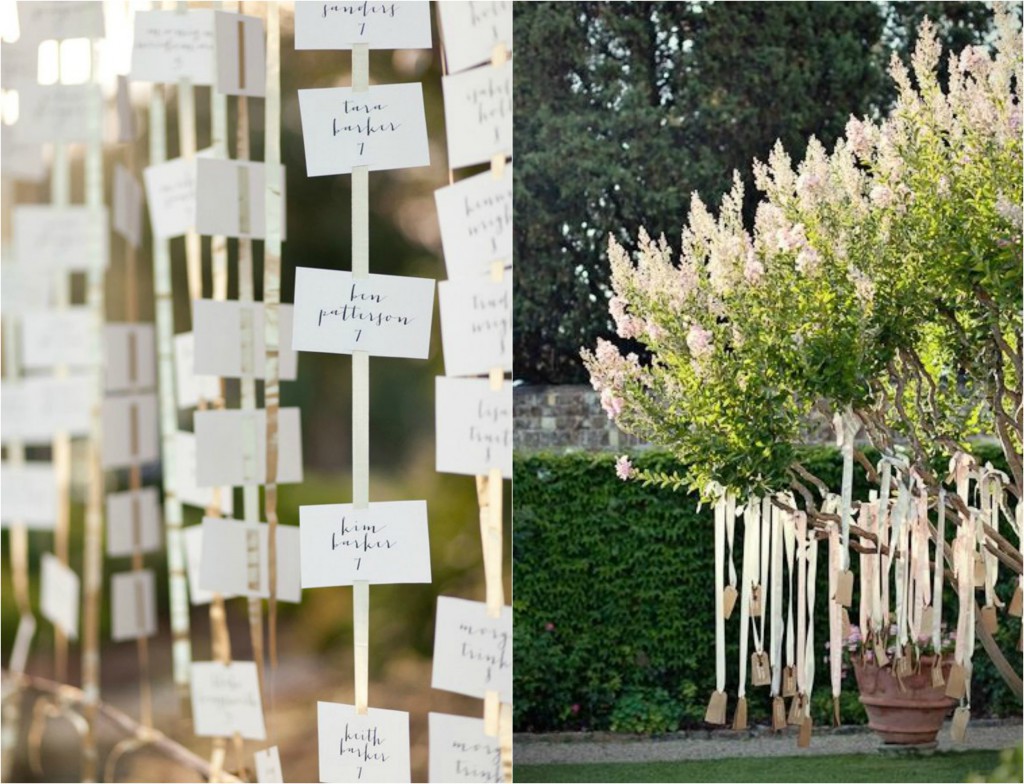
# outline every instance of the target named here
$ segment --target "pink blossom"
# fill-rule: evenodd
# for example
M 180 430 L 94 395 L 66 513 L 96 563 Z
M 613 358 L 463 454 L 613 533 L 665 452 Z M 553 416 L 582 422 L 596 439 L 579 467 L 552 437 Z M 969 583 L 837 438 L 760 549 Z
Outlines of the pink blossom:
M 775 236 L 776 242 L 779 250 L 786 252 L 797 250 L 804 247 L 807 243 L 804 226 L 798 223 L 792 226 L 788 226 L 778 229 Z
M 986 74 L 991 64 L 991 61 L 985 49 L 979 46 L 968 46 L 961 53 L 958 63 L 958 68 L 961 73 L 969 72 L 977 76 L 982 76 Z
M 712 333 L 695 323 L 690 326 L 686 339 L 687 346 L 692 356 L 699 359 L 707 356 L 712 353 L 713 349 L 712 341 L 713 339 Z
M 600 403 L 603 409 L 607 414 L 609 419 L 613 420 L 620 415 L 623 409 L 624 402 L 621 398 L 616 396 L 610 388 L 605 388 L 601 393 Z
M 639 322 L 633 317 L 626 312 L 627 301 L 623 298 L 618 296 L 613 296 L 609 302 L 609 311 L 616 325 L 617 334 L 623 338 L 634 338 L 639 337 L 641 331 Z
M 752 285 L 756 285 L 762 278 L 764 274 L 764 267 L 762 263 L 755 258 L 748 257 L 744 269 L 744 277 L 747 282 Z
M 571 707 L 571 712 L 575 715 L 579 713 L 581 709 L 581 707 L 578 703 L 574 703 Z
M 884 208 L 890 206 L 894 200 L 894 195 L 892 190 L 881 184 L 873 186 L 869 195 L 870 200 L 878 206 Z
M 644 328 L 648 336 L 652 341 L 656 341 L 663 337 L 666 331 L 651 318 L 647 318 L 644 322 Z
M 636 470 L 627 455 L 621 455 L 616 462 L 616 474 L 621 480 L 626 481 L 635 475 Z
M 555 630 L 555 624 L 551 622 L 549 622 L 545 624 L 545 630 L 549 632 L 551 632 Z
M 846 136 L 849 146 L 856 156 L 862 158 L 866 158 L 870 152 L 873 143 L 871 129 L 871 125 L 851 116 L 845 128 Z
M 795 261 L 795 267 L 798 272 L 808 274 L 812 274 L 817 270 L 820 259 L 818 252 L 809 246 L 802 249 L 798 254 Z

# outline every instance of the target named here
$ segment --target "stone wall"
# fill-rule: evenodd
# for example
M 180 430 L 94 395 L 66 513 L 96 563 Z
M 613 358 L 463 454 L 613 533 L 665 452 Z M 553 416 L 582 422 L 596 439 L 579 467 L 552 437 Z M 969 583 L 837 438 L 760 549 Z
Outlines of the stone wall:
M 608 417 L 601 407 L 599 397 L 589 385 L 559 385 L 555 386 L 523 385 L 514 389 L 514 450 L 527 452 L 580 450 L 589 451 L 615 451 L 640 445 L 638 440 L 621 432 Z

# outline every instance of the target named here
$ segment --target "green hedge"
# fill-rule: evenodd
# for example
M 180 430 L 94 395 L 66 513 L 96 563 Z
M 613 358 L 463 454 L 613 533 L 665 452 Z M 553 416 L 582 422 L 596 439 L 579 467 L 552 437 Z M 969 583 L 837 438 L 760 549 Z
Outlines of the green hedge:
M 709 581 L 713 571 L 713 517 L 710 509 L 697 510 L 696 497 L 619 481 L 613 472 L 614 455 L 575 454 L 515 456 L 514 503 L 515 723 L 518 732 L 586 729 L 631 732 L 663 732 L 700 724 L 714 680 L 714 600 Z M 1019 714 L 1020 708 L 979 646 L 975 662 L 973 715 Z M 835 449 L 808 449 L 803 463 L 833 487 L 839 487 L 841 464 Z M 821 661 L 816 677 L 815 722 L 831 721 L 827 666 Z M 728 624 L 730 716 L 735 703 L 738 649 L 738 612 Z M 844 681 L 843 722 L 865 721 L 851 673 Z M 747 692 L 751 720 L 768 718 L 767 688 Z M 636 460 L 644 467 L 670 471 L 680 466 L 664 454 L 645 452 Z M 1001 621 L 1000 638 L 1004 652 L 1014 652 L 1020 622 L 1016 619 Z M 816 633 L 821 657 L 828 637 L 826 615 L 822 612 Z M 855 498 L 866 494 L 866 480 L 858 465 L 855 478 Z M 954 618 L 955 597 L 948 596 L 946 619 Z M 994 451 L 983 456 L 996 462 L 1000 456 Z M 825 586 L 819 583 L 818 598 L 826 596 Z

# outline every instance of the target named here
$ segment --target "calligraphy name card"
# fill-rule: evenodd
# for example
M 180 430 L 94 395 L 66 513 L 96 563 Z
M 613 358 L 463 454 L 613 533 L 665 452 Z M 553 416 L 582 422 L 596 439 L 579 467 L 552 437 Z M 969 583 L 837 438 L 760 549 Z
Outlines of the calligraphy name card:
M 66 635 L 70 639 L 74 640 L 78 637 L 80 581 L 78 575 L 50 553 L 43 553 L 41 560 L 41 584 L 40 607 L 42 614 Z
M 443 596 L 439 596 L 437 604 L 432 687 L 483 699 L 487 691 L 497 691 L 502 702 L 512 702 L 512 614 L 510 606 L 503 607 L 500 618 L 492 618 L 487 615 L 485 603 Z
M 254 740 L 265 740 L 266 734 L 261 703 L 259 681 L 255 662 L 238 661 L 228 664 L 217 662 L 193 662 L 191 670 L 191 692 L 195 735 L 202 737 L 229 737 L 237 732 L 244 738 Z
M 436 190 L 435 195 L 447 272 L 450 279 L 472 278 L 489 275 L 492 263 L 500 260 L 506 268 L 512 265 L 512 225 L 513 215 L 512 166 L 506 166 L 501 177 L 496 178 L 489 171 L 461 180 L 453 185 Z
M 318 702 L 319 782 L 409 782 L 411 778 L 409 747 L 409 714 L 405 712 L 370 708 L 366 714 L 359 715 L 353 705 L 325 702 Z
M 371 503 L 368 508 L 357 510 L 350 504 L 339 504 L 299 506 L 300 520 L 302 563 L 302 587 L 307 588 L 350 585 L 356 580 L 363 580 L 373 584 L 402 583 L 429 583 L 431 579 L 427 509 L 425 500 L 397 502 Z
M 221 393 L 219 376 L 199 376 L 194 372 L 195 360 L 194 336 L 192 332 L 179 334 L 174 337 L 175 371 L 176 397 L 178 408 L 189 408 L 197 406 L 200 399 L 213 400 L 219 397 Z
M 511 51 L 513 47 L 513 20 L 512 4 L 511 0 L 468 0 L 463 2 L 443 2 L 438 4 L 443 38 L 446 65 L 449 73 L 456 73 L 478 64 L 490 61 L 496 44 L 504 44 L 506 49 Z
M 265 185 L 266 167 L 263 163 L 199 158 L 197 162 L 197 201 L 196 228 L 199 234 L 265 239 Z M 279 186 L 282 192 L 281 229 L 287 224 L 284 196 L 285 171 L 282 166 L 279 170 Z
M 48 39 L 87 38 L 96 39 L 103 38 L 105 33 L 103 3 L 98 1 L 84 2 L 22 2 L 17 4 L 17 11 L 20 30 L 19 43 L 28 43 L 37 44 Z
M 277 746 L 273 746 L 266 749 L 256 751 L 254 755 L 257 782 L 261 784 L 283 784 L 283 775 Z
M 368 90 L 356 93 L 349 87 L 298 90 L 308 177 L 351 173 L 353 167 L 366 166 L 372 171 L 417 167 L 429 165 L 429 151 L 421 83 L 370 86 Z
M 0 278 L 3 284 L 0 288 L 0 308 L 5 316 L 20 316 L 28 312 L 50 309 L 55 303 L 51 295 L 53 276 L 45 270 L 28 263 L 22 264 L 4 260 L 0 265 Z
M 262 484 L 266 482 L 266 410 L 214 410 L 195 412 L 194 423 L 197 445 L 196 480 L 200 487 L 219 486 L 240 486 L 248 484 Z M 282 407 L 279 411 L 278 428 L 278 484 L 302 482 L 300 414 L 298 408 Z
M 52 464 L 47 462 L 29 462 L 18 466 L 4 463 L 0 472 L 0 495 L 3 499 L 0 505 L 0 520 L 4 527 L 14 524 L 21 524 L 32 530 L 54 530 L 57 512 L 56 495 L 56 475 Z
M 131 556 L 137 548 L 142 553 L 159 551 L 161 547 L 160 512 L 158 493 L 156 487 L 147 487 L 136 490 L 107 494 L 107 555 L 111 557 Z
M 202 590 L 226 594 L 269 598 L 269 559 L 268 550 L 269 526 L 265 523 L 245 523 L 231 519 L 204 517 L 202 524 L 202 541 L 199 577 L 199 586 Z M 282 601 L 297 603 L 301 601 L 299 529 L 294 526 L 278 525 L 276 529 L 276 545 L 277 598 Z
M 401 276 L 371 275 L 362 279 L 353 279 L 351 272 L 299 267 L 296 271 L 295 296 L 295 321 L 293 329 L 292 347 L 296 350 L 346 354 L 358 350 L 377 356 L 425 359 L 428 355 L 432 317 L 434 280 Z
M 498 67 L 486 66 L 442 78 L 448 147 L 449 165 L 452 169 L 489 161 L 495 155 L 512 156 L 512 119 L 513 115 L 512 92 L 512 62 L 508 62 Z
M 19 88 L 19 113 L 17 123 L 11 127 L 20 141 L 33 143 L 48 142 L 81 142 L 98 141 L 102 135 L 102 123 L 100 115 L 103 100 L 100 85 L 92 83 L 83 84 L 23 85 Z
M 15 138 L 15 133 L 4 134 L 0 140 L 0 169 L 6 179 L 35 183 L 39 183 L 45 180 L 48 172 L 47 162 L 43 158 L 41 145 L 33 142 L 23 142 Z
M 177 497 L 184 504 L 205 509 L 212 505 L 216 487 L 200 487 L 197 483 L 197 442 L 195 434 L 187 431 L 178 431 L 175 435 L 176 484 L 175 491 Z M 219 506 L 223 514 L 230 516 L 233 512 L 233 493 L 231 487 L 220 487 L 219 492 Z
M 263 304 L 232 301 L 196 300 L 193 304 L 193 331 L 198 336 L 194 357 L 194 373 L 199 376 L 241 377 L 250 373 L 257 378 L 265 378 L 265 309 Z M 292 305 L 279 305 L 280 348 L 279 353 L 279 375 L 281 380 L 295 380 L 297 371 L 297 355 L 291 346 L 293 311 Z
M 501 282 L 497 283 L 488 278 L 441 281 L 438 286 L 441 320 L 441 326 L 446 376 L 458 376 L 485 374 L 492 368 L 499 367 L 507 371 L 512 370 L 512 281 L 509 275 Z
M 105 208 L 94 208 L 83 206 L 55 207 L 43 205 L 21 205 L 14 208 L 14 236 L 16 257 L 35 266 L 56 271 L 87 271 L 90 258 L 108 258 L 108 233 L 107 214 Z
M 200 580 L 203 544 L 203 527 L 201 524 L 187 527 L 183 529 L 183 535 L 187 574 L 189 586 L 189 597 L 192 604 L 197 605 L 209 604 L 213 598 L 213 592 L 205 590 L 200 587 Z M 221 596 L 225 599 L 235 598 L 235 594 L 226 593 Z
M 90 432 L 91 408 L 96 396 L 95 382 L 89 374 L 64 378 L 44 377 L 28 377 L 13 383 L 5 382 L 0 385 L 0 410 L 0 440 L 6 443 L 12 440 L 22 441 L 27 445 L 48 445 L 57 432 L 65 432 L 74 437 L 85 436 Z
M 105 387 L 107 392 L 136 392 L 155 388 L 157 383 L 156 370 L 155 329 L 153 324 L 145 323 L 108 323 L 104 328 Z
M 142 206 L 143 194 L 142 187 L 136 178 L 122 164 L 116 163 L 114 171 L 114 205 L 113 226 L 114 230 L 134 247 L 138 248 L 141 244 L 142 230 Z
M 362 0 L 347 2 L 326 2 L 311 0 L 298 0 L 295 4 L 295 49 L 303 50 L 351 49 L 354 44 L 367 44 L 370 49 L 428 49 L 432 47 L 429 3 L 425 0 L 401 0 L 397 2 L 369 2 Z
M 212 85 L 215 80 L 215 57 L 214 14 L 212 10 L 201 9 L 180 13 L 173 11 L 138 11 L 135 15 L 134 39 L 131 64 L 131 79 L 136 81 L 169 83 L 187 79 L 194 85 Z
M 115 642 L 153 636 L 157 631 L 155 577 L 151 569 L 113 574 L 111 580 L 112 608 L 112 637 Z
M 216 78 L 216 89 L 224 94 L 260 97 L 265 96 L 265 52 L 263 22 L 259 17 L 217 11 L 215 17 L 216 54 L 217 59 Z
M 102 406 L 102 424 L 103 428 L 102 451 L 102 465 L 104 469 L 123 468 L 158 460 L 160 456 L 159 436 L 157 414 L 158 402 L 156 393 L 147 393 L 104 398 Z
M 85 368 L 95 363 L 94 349 L 96 337 L 93 328 L 94 315 L 87 306 L 74 306 L 59 310 L 46 310 L 23 313 L 21 336 L 23 366 L 27 369 L 45 369 L 63 365 L 76 368 Z
M 472 475 L 488 474 L 492 468 L 499 469 L 505 478 L 511 478 L 512 450 L 512 388 L 510 383 L 505 382 L 500 390 L 492 390 L 488 379 L 473 379 L 438 377 L 436 381 L 436 467 L 439 472 Z
M 150 218 L 154 236 L 159 239 L 167 239 L 182 235 L 194 228 L 196 216 L 196 159 L 177 158 L 167 162 L 147 167 L 143 172 Z
M 474 784 L 478 782 L 491 782 L 498 784 L 502 782 L 500 743 L 498 737 L 489 737 L 484 733 L 484 720 L 432 712 L 429 715 L 429 781 Z

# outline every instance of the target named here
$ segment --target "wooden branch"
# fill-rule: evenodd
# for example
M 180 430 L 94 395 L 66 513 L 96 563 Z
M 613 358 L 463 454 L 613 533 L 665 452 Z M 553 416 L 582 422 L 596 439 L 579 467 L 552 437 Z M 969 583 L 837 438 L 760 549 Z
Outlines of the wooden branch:
M 823 481 L 811 473 L 798 461 L 794 461 L 789 467 L 802 478 L 813 484 L 818 491 L 822 499 L 826 499 L 829 494 L 829 488 Z
M 880 478 L 874 466 L 861 449 L 854 448 L 853 455 L 856 460 L 864 469 L 869 482 L 876 484 L 880 482 Z
M 987 537 L 995 541 L 999 549 L 1001 550 L 1020 565 L 1024 562 L 1022 555 L 1019 550 L 1013 546 L 1011 542 L 1001 535 L 997 530 L 986 523 L 982 524 Z M 1020 571 L 1018 566 L 1018 572 Z
M 985 542 L 985 548 L 992 553 L 1010 569 L 1018 575 L 1024 573 L 1024 566 L 1020 563 L 1015 561 L 1008 555 L 1003 552 L 996 546 L 989 542 Z

